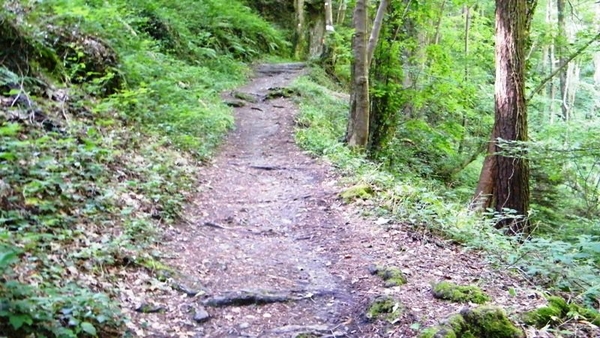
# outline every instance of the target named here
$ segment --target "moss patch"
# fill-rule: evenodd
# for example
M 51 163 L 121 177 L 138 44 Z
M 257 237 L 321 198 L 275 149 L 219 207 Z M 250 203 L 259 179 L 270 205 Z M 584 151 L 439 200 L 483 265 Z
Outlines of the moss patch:
M 501 338 L 518 338 L 525 337 L 522 331 L 510 322 L 504 311 L 500 308 L 484 306 L 472 309 L 467 308 L 461 311 L 461 313 L 452 316 L 436 327 L 427 329 L 418 337 L 425 338 L 484 338 L 488 337 Z
M 367 184 L 358 184 L 348 188 L 344 190 L 340 193 L 340 197 L 347 203 L 351 202 L 357 199 L 368 199 L 372 197 L 373 191 L 372 187 Z
M 547 299 L 548 305 L 523 314 L 522 319 L 526 324 L 541 328 L 547 325 L 552 325 L 559 324 L 570 318 L 575 318 L 587 320 L 593 324 L 599 326 L 600 324 L 600 313 L 592 309 L 586 308 L 573 303 L 570 304 L 561 297 L 553 296 Z
M 479 288 L 475 286 L 466 286 L 458 285 L 448 282 L 441 282 L 433 286 L 432 291 L 435 298 L 446 300 L 459 303 L 470 302 L 478 304 L 482 304 L 490 300 L 489 296 L 486 294 Z
M 407 279 L 400 269 L 396 267 L 386 267 L 374 266 L 369 268 L 369 270 L 372 275 L 376 275 L 380 277 L 384 280 L 386 287 L 401 286 L 407 283 Z
M 366 313 L 366 317 L 371 320 L 381 319 L 386 320 L 392 322 L 396 320 L 401 315 L 402 309 L 400 303 L 392 298 L 387 296 L 379 296 L 370 304 Z

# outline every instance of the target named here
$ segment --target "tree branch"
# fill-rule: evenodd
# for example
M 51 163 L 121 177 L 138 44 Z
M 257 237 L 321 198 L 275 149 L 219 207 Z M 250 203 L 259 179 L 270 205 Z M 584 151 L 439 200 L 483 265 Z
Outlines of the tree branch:
M 563 64 L 562 64 L 556 69 L 548 76 L 542 80 L 540 84 L 533 90 L 527 98 L 527 101 L 530 101 L 535 95 L 541 91 L 548 82 L 562 70 L 567 67 L 570 62 L 578 56 L 582 54 L 592 43 L 600 39 L 600 32 L 598 34 L 572 54 L 567 58 Z

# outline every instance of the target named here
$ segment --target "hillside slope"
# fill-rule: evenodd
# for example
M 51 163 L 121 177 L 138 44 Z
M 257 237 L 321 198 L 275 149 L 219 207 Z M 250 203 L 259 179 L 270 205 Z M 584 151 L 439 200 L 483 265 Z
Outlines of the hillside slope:
M 152 248 L 160 233 L 178 217 L 196 182 L 196 166 L 211 153 L 233 123 L 230 110 L 221 100 L 219 93 L 244 81 L 247 71 L 244 63 L 268 54 L 285 53 L 287 46 L 280 33 L 237 1 L 83 1 L 52 0 L 42 2 L 6 1 L 0 11 L 0 276 L 0 331 L 13 337 L 34 333 L 38 336 L 117 336 L 126 330 L 118 302 L 123 296 L 120 284 L 139 275 L 155 274 L 162 266 Z

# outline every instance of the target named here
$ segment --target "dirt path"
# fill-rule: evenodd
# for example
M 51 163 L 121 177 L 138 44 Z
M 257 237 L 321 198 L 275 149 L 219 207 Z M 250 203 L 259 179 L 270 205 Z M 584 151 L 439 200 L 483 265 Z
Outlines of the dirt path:
M 326 164 L 303 153 L 293 141 L 295 107 L 291 100 L 283 98 L 263 100 L 270 87 L 284 87 L 303 71 L 295 65 L 258 67 L 256 79 L 239 90 L 247 105 L 236 109 L 237 126 L 214 161 L 200 172 L 202 183 L 197 199 L 188 211 L 188 223 L 168 233 L 162 250 L 173 254 L 164 262 L 177 268 L 175 291 L 163 283 L 152 287 L 152 299 L 144 299 L 160 313 L 133 313 L 138 335 L 150 337 L 296 337 L 303 333 L 321 337 L 417 337 L 419 329 L 435 323 L 465 306 L 436 300 L 431 296 L 431 283 L 443 280 L 479 285 L 494 298 L 493 302 L 513 312 L 532 308 L 544 302 L 537 293 L 522 287 L 524 281 L 494 272 L 485 265 L 482 258 L 439 240 L 431 240 L 404 230 L 400 224 L 377 225 L 373 220 L 362 219 L 355 208 L 344 204 L 336 198 L 340 188 L 332 171 Z M 402 315 L 392 323 L 383 320 L 369 321 L 364 314 L 368 304 L 379 295 L 388 295 L 398 300 Z M 385 288 L 384 281 L 368 272 L 371 265 L 397 266 L 409 277 L 406 285 Z

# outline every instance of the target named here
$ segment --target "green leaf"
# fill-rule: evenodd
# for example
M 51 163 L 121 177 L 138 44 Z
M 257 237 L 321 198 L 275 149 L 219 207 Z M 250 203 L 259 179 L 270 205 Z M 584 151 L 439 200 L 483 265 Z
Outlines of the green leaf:
M 31 325 L 33 321 L 31 317 L 30 316 L 25 314 L 20 314 L 22 315 L 12 315 L 9 317 L 9 321 L 15 330 L 19 329 L 25 324 Z
M 17 255 L 14 251 L 9 251 L 5 252 L 0 252 L 0 271 L 1 271 L 10 265 L 15 259 Z
M 0 135 L 3 136 L 13 136 L 17 134 L 20 130 L 21 128 L 19 124 L 15 123 L 9 123 L 2 126 L 0 126 Z
M 97 335 L 97 332 L 95 328 L 91 323 L 87 322 L 82 322 L 80 326 L 80 327 L 82 330 L 84 332 L 90 335 L 95 336 Z

